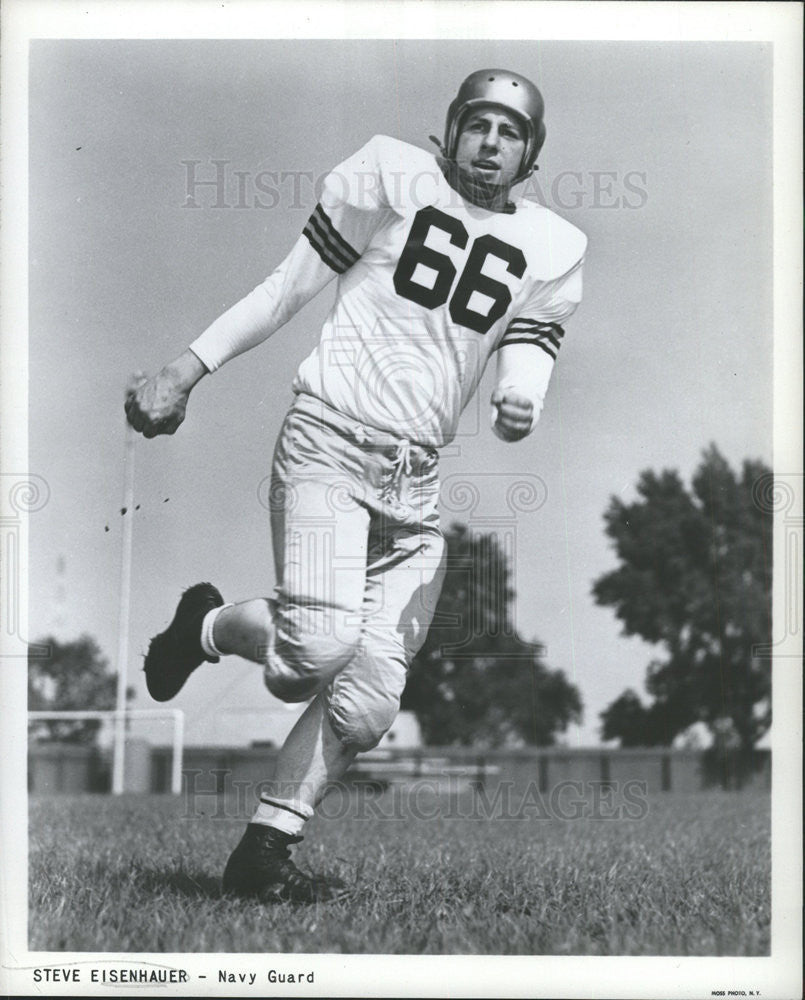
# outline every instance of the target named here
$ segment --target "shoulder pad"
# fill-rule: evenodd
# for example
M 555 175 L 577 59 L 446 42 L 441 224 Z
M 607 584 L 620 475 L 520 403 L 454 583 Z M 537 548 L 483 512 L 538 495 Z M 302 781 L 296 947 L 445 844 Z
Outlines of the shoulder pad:
M 372 151 L 373 167 L 380 176 L 388 205 L 397 211 L 403 211 L 415 203 L 421 205 L 436 197 L 442 177 L 434 155 L 430 151 L 382 134 L 373 137 L 365 148 Z
M 551 269 L 556 277 L 568 272 L 580 262 L 585 254 L 588 241 L 586 235 L 578 228 L 551 210 L 535 202 L 523 199 L 518 205 L 518 210 L 523 211 L 523 220 L 527 224 L 529 232 L 548 250 L 551 263 Z

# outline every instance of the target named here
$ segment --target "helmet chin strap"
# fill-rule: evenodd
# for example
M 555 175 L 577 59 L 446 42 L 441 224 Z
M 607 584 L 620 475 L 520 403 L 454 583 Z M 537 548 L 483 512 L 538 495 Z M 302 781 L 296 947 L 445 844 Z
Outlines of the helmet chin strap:
M 540 169 L 536 161 L 528 170 L 516 177 L 512 183 L 512 186 L 525 180 L 533 173 L 537 172 Z M 435 144 L 445 159 L 449 159 L 445 148 L 441 140 L 437 136 L 430 134 L 428 139 Z
M 510 187 L 526 179 L 534 170 L 539 169 L 535 165 L 523 175 L 519 176 L 508 186 L 492 184 L 476 177 L 459 167 L 455 159 L 448 156 L 442 142 L 433 134 L 428 137 L 437 146 L 441 154 L 437 160 L 448 183 L 464 197 L 476 206 L 489 210 L 492 203 L 500 199 L 501 194 L 505 193 L 507 199 L 501 211 L 507 214 L 513 214 L 517 208 L 508 197 Z

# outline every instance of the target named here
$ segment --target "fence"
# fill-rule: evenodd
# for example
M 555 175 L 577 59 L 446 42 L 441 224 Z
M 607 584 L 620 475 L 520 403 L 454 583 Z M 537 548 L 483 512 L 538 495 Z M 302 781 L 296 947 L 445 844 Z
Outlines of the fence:
M 562 782 L 620 784 L 636 780 L 645 782 L 647 793 L 703 791 L 714 786 L 771 789 L 771 756 L 769 750 L 754 750 L 750 760 L 738 760 L 734 755 L 718 758 L 705 751 L 662 748 L 616 749 L 551 747 L 514 750 L 487 750 L 434 747 L 377 751 L 361 755 L 346 776 L 349 782 L 381 784 L 427 782 L 437 788 L 482 787 L 493 794 L 502 780 L 519 792 L 534 784 L 544 793 Z M 256 746 L 247 748 L 185 747 L 182 777 L 183 788 L 202 794 L 222 794 L 237 786 L 256 785 L 272 777 L 277 748 Z M 29 749 L 29 791 L 36 793 L 108 791 L 110 782 L 109 757 L 91 748 L 50 744 L 33 744 Z M 172 753 L 170 747 L 150 747 L 142 741 L 128 740 L 126 791 L 162 793 L 171 791 Z

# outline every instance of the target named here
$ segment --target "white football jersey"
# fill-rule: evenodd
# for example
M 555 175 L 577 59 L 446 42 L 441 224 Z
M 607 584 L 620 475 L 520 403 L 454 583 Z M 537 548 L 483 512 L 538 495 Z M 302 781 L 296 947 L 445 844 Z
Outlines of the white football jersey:
M 542 206 L 521 199 L 513 212 L 491 212 L 464 200 L 448 183 L 432 153 L 385 136 L 377 136 L 326 176 L 319 202 L 290 256 L 254 293 L 218 321 L 191 346 L 210 370 L 268 336 L 337 273 L 337 296 L 316 348 L 300 365 L 293 390 L 312 394 L 353 419 L 422 444 L 438 448 L 454 438 L 460 415 L 478 385 L 492 352 L 516 345 L 510 359 L 539 353 L 542 370 L 550 371 L 563 335 L 562 325 L 581 299 L 581 268 L 587 240 L 578 229 Z

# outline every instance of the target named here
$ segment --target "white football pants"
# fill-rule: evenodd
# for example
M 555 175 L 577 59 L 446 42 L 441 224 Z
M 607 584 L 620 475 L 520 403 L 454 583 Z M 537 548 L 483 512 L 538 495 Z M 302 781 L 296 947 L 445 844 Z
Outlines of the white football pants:
M 277 582 L 275 599 L 270 601 L 275 631 L 265 657 L 264 677 L 268 690 L 284 701 L 304 701 L 324 690 L 330 724 L 342 744 L 364 751 L 376 745 L 395 719 L 409 664 L 426 637 L 443 581 L 445 547 L 438 516 L 438 453 L 358 423 L 304 392 L 297 397 L 284 422 L 275 448 L 270 495 L 272 536 Z

